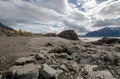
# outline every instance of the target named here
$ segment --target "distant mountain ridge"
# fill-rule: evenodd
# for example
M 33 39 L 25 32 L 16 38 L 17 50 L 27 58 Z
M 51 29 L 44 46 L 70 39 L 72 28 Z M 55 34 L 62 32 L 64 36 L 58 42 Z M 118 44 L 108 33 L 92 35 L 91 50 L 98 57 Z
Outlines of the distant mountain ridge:
M 84 36 L 91 37 L 120 37 L 120 27 L 107 27 L 94 31 L 88 33 Z
M 30 32 L 19 30 L 15 30 L 7 26 L 2 24 L 1 22 L 0 24 L 0 36 L 4 36 L 2 35 L 9 36 L 29 36 L 33 34 Z
M 1 22 L 0 24 L 0 28 L 2 29 L 11 30 L 15 30 L 7 26 L 2 24 Z

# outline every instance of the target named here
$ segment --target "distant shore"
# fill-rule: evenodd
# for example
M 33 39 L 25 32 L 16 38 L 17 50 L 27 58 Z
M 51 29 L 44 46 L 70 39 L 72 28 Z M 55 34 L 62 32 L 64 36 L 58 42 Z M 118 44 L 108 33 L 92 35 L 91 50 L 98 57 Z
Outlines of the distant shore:
M 79 39 L 85 42 L 91 42 L 99 40 L 104 37 L 79 37 Z M 107 37 L 110 38 L 119 38 L 120 40 L 120 37 Z

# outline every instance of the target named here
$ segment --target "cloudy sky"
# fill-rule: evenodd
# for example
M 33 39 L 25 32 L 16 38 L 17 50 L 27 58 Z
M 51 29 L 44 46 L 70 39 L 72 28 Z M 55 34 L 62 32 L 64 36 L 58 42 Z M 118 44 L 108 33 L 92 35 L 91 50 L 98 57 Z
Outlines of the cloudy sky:
M 58 33 L 66 29 L 73 29 L 79 34 L 84 34 L 90 31 L 105 27 L 113 27 L 117 26 L 120 27 L 120 0 L 0 0 L 0 22 L 11 27 L 15 29 L 20 29 L 30 31 L 36 33 L 44 33 L 53 32 Z

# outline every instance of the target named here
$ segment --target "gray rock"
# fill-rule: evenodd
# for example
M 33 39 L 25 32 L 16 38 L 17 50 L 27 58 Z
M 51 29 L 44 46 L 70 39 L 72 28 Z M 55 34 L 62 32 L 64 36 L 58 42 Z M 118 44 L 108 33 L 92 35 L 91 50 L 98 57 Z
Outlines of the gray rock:
M 84 66 L 84 69 L 89 75 L 90 76 L 90 79 L 116 79 L 116 78 L 113 77 L 113 75 L 108 70 L 97 70 L 97 71 L 93 71 L 93 68 L 98 67 L 97 65 L 86 65 Z M 89 79 L 88 77 L 87 79 Z M 118 79 L 118 78 L 117 79 Z
M 114 63 L 115 65 L 119 65 L 120 67 L 120 53 L 116 53 L 115 57 L 114 58 Z
M 71 55 L 72 59 L 78 62 L 78 60 L 79 62 L 81 58 L 81 54 L 76 53 L 72 53 Z
M 41 53 L 39 53 L 35 55 L 35 58 L 38 60 L 44 59 L 46 57 Z
M 73 74 L 77 76 L 75 77 L 79 76 L 80 71 L 81 72 L 80 68 L 81 68 L 79 64 L 74 61 L 71 61 L 66 64 L 66 69 L 67 67 L 68 71 L 67 73 Z M 74 75 L 70 75 L 72 76 Z
M 29 56 L 31 57 L 26 57 L 18 58 L 15 62 L 16 65 L 23 65 L 31 63 L 34 63 L 35 61 L 33 57 L 34 56 Z
M 61 47 L 56 47 L 50 50 L 49 53 L 61 53 L 66 52 L 67 54 L 68 50 L 67 52 L 67 47 L 63 46 L 59 46 Z
M 56 77 L 56 73 L 57 73 L 55 69 L 52 68 L 46 64 L 43 64 L 41 70 L 40 69 L 40 74 L 43 78 L 47 79 L 51 79 Z
M 30 56 L 35 56 L 37 54 L 35 53 L 31 53 Z
M 23 66 L 12 66 L 14 67 L 10 68 L 10 72 L 11 71 L 13 75 L 13 79 L 38 79 L 39 75 L 39 71 L 37 66 L 33 64 L 27 64 Z
M 80 68 L 80 67 L 76 62 L 72 62 L 74 63 L 71 63 L 71 68 L 73 69 L 67 68 L 70 70 L 75 72 L 79 72 Z M 69 66 L 70 66 L 70 65 L 69 64 Z
M 117 52 L 120 52 L 120 46 L 117 46 L 113 49 Z
M 75 45 L 68 47 L 68 51 L 71 53 L 78 52 L 80 52 L 80 50 L 79 46 Z
M 57 78 L 62 72 L 63 74 L 63 70 L 59 69 L 55 70 L 57 71 Z
M 94 55 L 90 55 L 86 53 L 73 53 L 72 55 L 71 53 L 71 57 L 74 58 L 72 59 L 82 64 L 97 64 L 97 60 L 99 60 L 99 56 Z
M 74 45 L 67 47 L 67 49 L 69 54 L 76 53 L 81 53 L 85 51 L 86 50 L 85 47 L 81 47 L 78 45 Z
M 56 54 L 56 57 L 62 58 L 70 60 L 72 60 L 72 57 L 70 56 L 66 53 L 59 53 L 61 54 Z
M 104 55 L 100 56 L 102 62 L 103 62 L 108 65 L 119 65 L 120 60 L 119 62 L 120 56 L 119 58 L 119 53 L 112 53 L 110 52 Z
M 2 79 L 2 75 L 0 75 L 0 79 Z
M 18 69 L 19 69 L 24 66 L 14 66 L 10 68 L 10 73 L 11 71 L 14 76 Z
M 61 69 L 66 72 L 68 72 L 68 70 L 66 66 L 67 65 L 62 64 L 61 66 L 60 64 L 60 69 Z

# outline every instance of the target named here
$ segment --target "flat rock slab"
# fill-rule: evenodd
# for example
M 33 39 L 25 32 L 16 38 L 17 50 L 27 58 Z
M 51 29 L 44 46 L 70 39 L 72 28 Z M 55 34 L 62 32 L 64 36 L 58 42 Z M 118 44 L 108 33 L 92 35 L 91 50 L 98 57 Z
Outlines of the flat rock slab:
M 56 73 L 57 73 L 56 70 L 55 70 L 46 64 L 43 64 L 42 67 L 41 71 L 40 69 L 40 74 L 46 79 L 50 79 L 55 77 Z
M 105 79 L 117 79 L 113 77 L 111 73 L 107 70 L 95 71 L 93 71 L 93 68 L 97 67 L 97 65 L 85 65 L 85 68 L 84 68 L 93 79 L 95 78 L 96 79 L 96 78 Z
M 2 75 L 0 75 L 0 79 L 2 79 Z
M 117 74 L 118 73 L 120 77 L 120 66 L 118 67 L 113 68 L 114 70 L 114 72 L 115 70 Z
M 17 70 L 21 68 L 22 67 L 24 66 L 12 66 L 9 71 L 12 72 L 13 76 L 17 71 Z
M 11 68 L 10 69 L 10 70 L 13 74 L 13 78 L 18 79 L 38 79 L 39 75 L 39 71 L 37 66 L 33 64 L 26 64 L 28 65 L 20 66 L 14 66 Z
M 26 57 L 18 58 L 15 62 L 16 65 L 23 65 L 31 63 L 34 63 L 35 61 L 34 57 L 32 56 L 28 57 Z

